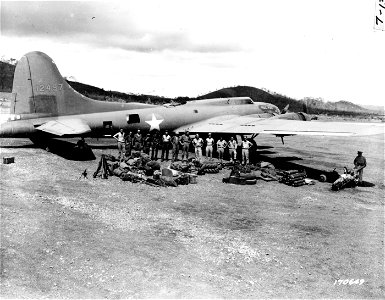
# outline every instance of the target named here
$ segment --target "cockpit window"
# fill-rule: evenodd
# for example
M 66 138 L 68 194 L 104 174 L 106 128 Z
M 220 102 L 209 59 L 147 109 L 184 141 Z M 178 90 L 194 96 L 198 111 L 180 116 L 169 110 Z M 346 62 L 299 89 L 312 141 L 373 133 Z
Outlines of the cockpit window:
M 229 98 L 228 100 L 228 104 L 234 105 L 245 104 L 254 104 L 253 100 L 249 98 Z

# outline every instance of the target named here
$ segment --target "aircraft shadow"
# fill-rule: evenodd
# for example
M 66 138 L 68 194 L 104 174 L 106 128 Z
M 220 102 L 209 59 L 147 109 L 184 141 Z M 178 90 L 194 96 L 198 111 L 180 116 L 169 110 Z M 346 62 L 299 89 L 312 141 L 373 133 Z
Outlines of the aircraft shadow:
M 96 158 L 92 151 L 91 147 L 87 146 L 81 149 L 74 143 L 67 141 L 55 139 L 50 139 L 47 145 L 49 152 L 62 157 L 68 160 L 82 161 L 95 160 Z
M 89 144 L 89 146 L 93 149 L 117 149 L 117 148 L 116 144 L 112 145 L 107 145 L 93 144 Z
M 257 146 L 258 150 L 263 149 L 261 150 L 266 149 L 271 149 L 275 147 L 271 146 L 261 146 L 259 145 Z
M 1 148 L 3 148 L 16 149 L 21 148 L 25 149 L 32 148 L 40 148 L 40 147 L 36 145 L 31 142 L 31 144 L 19 145 L 0 145 Z

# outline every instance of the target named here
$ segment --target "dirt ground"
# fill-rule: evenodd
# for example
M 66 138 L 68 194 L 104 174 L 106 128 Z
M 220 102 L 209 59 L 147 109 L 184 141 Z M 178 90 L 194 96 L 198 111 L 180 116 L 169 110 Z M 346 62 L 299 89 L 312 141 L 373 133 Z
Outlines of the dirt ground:
M 376 186 L 351 188 L 336 192 L 331 191 L 331 184 L 317 182 L 314 186 L 291 187 L 275 182 L 258 181 L 255 186 L 242 186 L 221 183 L 228 171 L 200 176 L 197 184 L 172 188 L 158 188 L 136 183 L 124 182 L 116 177 L 93 179 L 92 174 L 97 166 L 97 161 L 80 162 L 68 160 L 33 146 L 28 139 L 2 139 L 1 156 L 15 156 L 15 164 L 0 165 L 1 181 L 1 278 L 0 297 L 5 298 L 341 298 L 383 298 L 385 293 L 384 272 L 384 136 L 357 138 L 287 137 L 283 146 L 277 137 L 257 137 L 258 144 L 274 146 L 269 151 L 311 159 L 340 168 L 351 165 L 357 150 L 362 150 L 369 163 L 363 178 Z M 97 159 L 103 153 L 116 154 L 116 149 L 94 149 Z M 88 169 L 89 179 L 78 179 L 84 169 Z

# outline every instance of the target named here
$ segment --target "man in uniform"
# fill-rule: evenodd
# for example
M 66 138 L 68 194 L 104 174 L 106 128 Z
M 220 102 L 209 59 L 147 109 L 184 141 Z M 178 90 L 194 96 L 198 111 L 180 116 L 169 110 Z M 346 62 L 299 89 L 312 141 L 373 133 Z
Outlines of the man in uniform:
M 197 160 L 200 161 L 202 156 L 202 153 L 203 139 L 199 137 L 199 133 L 198 135 L 197 133 L 192 143 L 195 148 L 195 155 Z
M 165 158 L 168 161 L 169 152 L 171 140 L 171 136 L 169 135 L 167 129 L 162 137 L 162 149 L 161 160 L 162 162 Z
M 127 157 L 131 156 L 132 144 L 133 139 L 132 135 L 132 131 L 129 131 L 128 135 L 125 136 L 125 156 Z
M 235 140 L 233 136 L 232 136 L 229 141 L 228 144 L 230 159 L 231 162 L 235 161 L 237 157 L 237 149 L 238 145 L 236 140 Z
M 152 147 L 151 155 L 151 159 L 153 160 L 157 160 L 158 151 L 161 143 L 161 139 L 160 134 L 158 130 L 154 130 L 154 133 L 152 134 L 151 149 Z
M 182 153 L 182 161 L 186 155 L 186 157 L 187 161 L 188 160 L 189 152 L 189 148 L 191 141 L 191 140 L 190 136 L 189 131 L 187 131 L 183 133 L 181 137 Z
M 242 164 L 246 165 L 247 164 L 249 163 L 249 150 L 252 146 L 252 143 L 249 141 L 248 141 L 246 137 L 243 137 L 243 140 L 241 144 L 242 148 Z
M 177 161 L 178 159 L 179 149 L 180 139 L 179 132 L 176 132 L 172 138 L 171 140 L 172 148 L 172 162 Z
M 117 141 L 118 150 L 119 154 L 118 159 L 119 160 L 124 157 L 121 155 L 125 153 L 125 134 L 123 130 L 123 128 L 121 128 L 120 131 L 113 136 Z
M 227 146 L 227 142 L 221 137 L 220 138 L 217 142 L 217 147 L 218 157 L 221 163 L 222 163 L 223 158 L 224 150 Z
M 148 133 L 144 139 L 143 142 L 143 151 L 144 153 L 149 155 L 150 151 L 151 144 L 151 140 L 150 133 Z
M 142 135 L 139 129 L 138 129 L 137 133 L 134 135 L 133 140 L 133 146 L 135 150 L 141 152 L 142 148 Z
M 362 183 L 363 174 L 363 170 L 366 166 L 366 158 L 363 156 L 362 155 L 363 152 L 362 151 L 358 151 L 357 153 L 357 157 L 354 160 L 354 170 L 358 173 L 359 179 L 359 185 L 363 184 Z
M 211 136 L 211 133 L 208 133 L 208 138 L 206 138 L 206 156 L 207 160 L 208 158 L 212 159 L 213 150 L 214 140 Z

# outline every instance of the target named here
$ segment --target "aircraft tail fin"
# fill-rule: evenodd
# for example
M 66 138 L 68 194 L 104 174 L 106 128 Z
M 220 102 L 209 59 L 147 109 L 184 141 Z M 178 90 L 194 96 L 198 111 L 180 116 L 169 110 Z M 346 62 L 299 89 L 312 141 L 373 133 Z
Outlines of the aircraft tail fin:
M 28 114 L 36 114 L 39 116 L 49 116 L 68 115 L 103 112 L 122 110 L 147 107 L 152 105 L 137 103 L 114 103 L 94 100 L 86 97 L 75 91 L 66 81 L 61 75 L 56 65 L 50 57 L 44 53 L 35 51 L 25 54 L 17 64 L 14 77 L 13 86 L 13 92 L 15 96 L 11 104 L 11 113 L 19 115 Z
M 67 108 L 68 104 L 72 104 L 82 96 L 76 93 L 68 84 L 61 75 L 52 59 L 42 52 L 30 52 L 22 57 L 16 66 L 13 84 L 13 91 L 15 98 L 12 104 L 12 113 L 21 115 L 24 114 L 39 114 L 52 116 L 70 113 Z

